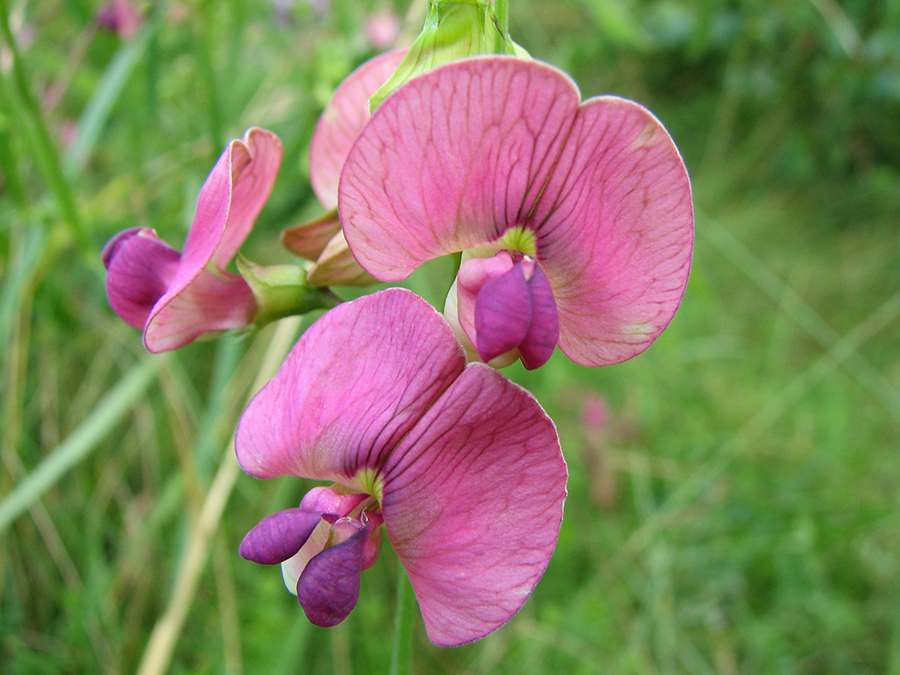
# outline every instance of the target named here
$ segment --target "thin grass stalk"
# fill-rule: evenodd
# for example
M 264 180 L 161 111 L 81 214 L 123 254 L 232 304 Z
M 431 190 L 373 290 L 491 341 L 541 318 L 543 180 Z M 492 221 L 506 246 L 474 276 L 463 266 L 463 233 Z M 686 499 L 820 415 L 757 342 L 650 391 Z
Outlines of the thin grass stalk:
M 8 85 L 2 71 L 0 71 L 0 96 L 9 101 L 15 106 L 20 122 L 28 132 L 35 158 L 40 167 L 48 186 L 55 197 L 63 218 L 67 221 L 70 231 L 83 250 L 88 248 L 88 242 L 76 204 L 74 193 L 63 173 L 58 150 L 47 127 L 42 111 L 33 95 L 28 77 L 22 64 L 21 56 L 9 24 L 9 14 L 6 0 L 0 0 L 0 33 L 7 45 L 11 59 L 11 69 L 14 81 L 14 86 Z
M 785 283 L 760 259 L 751 252 L 741 241 L 728 231 L 714 222 L 704 219 L 709 226 L 702 230 L 702 235 L 711 243 L 733 264 L 737 267 L 765 294 L 775 302 L 782 298 L 791 304 L 796 323 L 825 350 L 832 351 L 843 339 L 801 296 Z M 900 394 L 887 378 L 856 350 L 845 353 L 846 369 L 859 383 L 878 399 L 896 421 L 900 423 Z M 892 306 L 889 302 L 877 312 L 890 311 Z
M 845 365 L 871 337 L 892 323 L 900 313 L 900 290 L 836 343 L 821 357 L 793 379 L 778 395 L 773 397 L 725 443 L 717 449 L 718 460 L 714 463 L 701 463 L 701 468 L 682 482 L 656 511 L 655 515 L 635 530 L 608 564 L 613 569 L 620 569 L 641 550 L 645 549 L 655 536 L 667 526 L 689 504 L 700 497 L 752 443 L 816 385 L 837 368 Z
M 409 580 L 402 565 L 397 561 L 398 576 L 395 600 L 395 612 L 392 643 L 392 651 L 389 674 L 394 675 L 409 675 L 412 671 L 412 657 L 415 622 L 416 600 Z
M 0 534 L 4 531 L 13 521 L 33 504 L 68 471 L 88 456 L 122 419 L 155 379 L 159 363 L 165 356 L 149 356 L 133 367 L 99 402 L 91 415 L 86 419 L 26 477 L 16 487 L 0 504 Z
M 173 654 L 195 595 L 200 576 L 205 566 L 212 537 L 217 530 L 225 507 L 240 471 L 234 452 L 234 436 L 232 435 L 223 455 L 219 466 L 183 554 L 173 592 L 166 610 L 156 623 L 146 646 L 138 671 L 138 675 L 161 675 L 169 669 Z M 274 376 L 293 343 L 301 323 L 301 317 L 292 317 L 279 322 L 250 392 L 251 397 L 270 379 Z

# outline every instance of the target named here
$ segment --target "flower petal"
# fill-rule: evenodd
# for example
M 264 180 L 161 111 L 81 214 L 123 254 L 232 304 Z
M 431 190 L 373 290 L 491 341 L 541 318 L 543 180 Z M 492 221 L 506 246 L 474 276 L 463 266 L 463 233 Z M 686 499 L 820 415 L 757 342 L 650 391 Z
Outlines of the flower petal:
M 291 252 L 312 262 L 316 261 L 322 253 L 328 243 L 340 230 L 340 221 L 335 208 L 319 218 L 282 230 L 281 237 L 282 244 Z
M 180 255 L 158 237 L 151 228 L 133 228 L 119 233 L 106 244 L 102 253 L 103 264 L 108 270 L 106 285 L 110 305 L 119 317 L 132 327 L 143 330 L 154 306 L 167 289 L 178 267 Z
M 189 342 L 204 332 L 243 327 L 252 321 L 255 304 L 249 287 L 236 275 L 223 272 L 246 237 L 270 193 L 281 159 L 281 144 L 275 134 L 253 127 L 245 135 L 244 140 L 233 140 L 219 159 L 200 192 L 195 218 L 185 244 L 179 265 L 167 289 L 150 314 L 145 331 L 145 345 L 152 351 L 173 349 Z M 201 287 L 192 289 L 193 298 L 178 297 L 195 282 Z M 192 323 L 190 314 L 199 311 L 209 316 L 211 324 L 204 318 L 198 318 Z M 215 271 L 206 270 L 210 262 L 216 267 Z
M 538 199 L 573 124 L 580 96 L 572 80 L 560 71 L 545 64 L 511 57 L 494 56 L 464 59 L 442 66 L 405 84 L 379 107 L 351 150 L 341 177 L 339 207 L 342 225 L 354 256 L 367 271 L 382 281 L 400 281 L 425 260 L 495 241 L 510 227 L 524 223 Z
M 378 283 L 375 279 L 358 264 L 349 249 L 342 231 L 338 231 L 328 243 L 316 262 L 309 270 L 307 278 L 310 285 L 316 287 L 341 286 L 368 286 Z
M 499 277 L 513 268 L 515 262 L 507 251 L 502 251 L 489 258 L 471 258 L 462 262 L 455 283 L 457 287 L 456 291 L 457 319 L 460 326 L 465 333 L 473 346 L 476 339 L 475 316 L 475 308 L 478 294 L 484 285 L 491 279 Z M 450 320 L 445 305 L 445 315 Z M 452 299 L 448 295 L 448 303 Z
M 315 130 L 309 149 L 310 177 L 313 189 L 320 202 L 329 210 L 337 206 L 338 181 L 347 155 L 360 132 L 370 117 L 369 99 L 391 75 L 406 55 L 408 48 L 402 48 L 385 52 L 364 63 L 350 74 L 338 87 L 324 110 Z
M 262 564 L 277 564 L 283 562 L 298 552 L 316 527 L 322 520 L 322 512 L 301 508 L 292 508 L 269 515 L 257 524 L 243 539 L 239 548 L 239 554 L 245 559 Z
M 483 361 L 487 362 L 508 351 L 515 349 L 524 340 L 532 321 L 532 310 L 529 288 L 520 262 L 500 276 L 486 282 L 478 293 L 475 305 L 476 348 Z
M 283 151 L 279 138 L 272 132 L 259 128 L 250 128 L 242 140 L 233 140 L 229 147 L 231 151 L 231 191 L 227 221 L 212 260 L 219 269 L 224 270 L 233 258 L 249 234 L 259 214 L 270 196 L 281 163 Z M 183 250 L 186 258 L 193 249 L 190 234 Z M 202 201 L 198 201 L 198 211 L 192 231 L 201 221 Z M 217 194 L 209 195 L 211 208 L 216 209 Z
M 354 523 L 360 528 L 345 541 L 326 549 L 311 559 L 300 576 L 297 587 L 297 597 L 309 620 L 316 625 L 326 627 L 337 625 L 347 617 L 358 601 L 363 549 L 369 528 L 368 524 Z
M 341 482 L 373 495 L 377 492 L 374 473 L 382 466 L 385 454 L 391 451 L 465 367 L 464 353 L 445 320 L 424 301 L 405 289 L 390 289 L 341 305 L 323 316 L 297 342 L 276 377 L 263 388 L 246 409 L 237 428 L 236 447 L 238 460 L 245 471 L 260 478 L 291 475 Z
M 690 186 L 685 166 L 669 134 L 651 113 L 636 103 L 616 97 L 597 97 L 584 103 L 552 177 L 532 217 L 538 234 L 538 257 L 552 285 L 560 316 L 560 348 L 575 362 L 592 367 L 624 361 L 643 351 L 667 326 L 679 304 L 688 280 L 693 239 L 693 219 Z
M 227 273 L 218 274 L 204 269 L 180 294 L 165 301 L 160 299 L 151 315 L 144 332 L 144 344 L 148 350 L 155 353 L 178 348 L 187 344 L 204 334 L 244 328 L 253 322 L 257 308 L 256 300 L 246 281 L 238 275 Z
M 502 625 L 521 607 L 545 570 L 556 542 L 562 518 L 567 473 L 554 424 L 529 393 L 489 367 L 474 362 L 464 372 L 393 453 L 386 464 L 383 512 L 388 536 L 411 579 L 431 641 L 443 647 L 479 639 Z
M 538 264 L 531 262 L 534 267 L 534 271 L 528 283 L 532 312 L 532 318 L 526 335 L 519 348 L 523 364 L 526 369 L 532 370 L 545 364 L 552 355 L 559 338 L 559 320 L 555 298 L 551 287 L 546 275 Z

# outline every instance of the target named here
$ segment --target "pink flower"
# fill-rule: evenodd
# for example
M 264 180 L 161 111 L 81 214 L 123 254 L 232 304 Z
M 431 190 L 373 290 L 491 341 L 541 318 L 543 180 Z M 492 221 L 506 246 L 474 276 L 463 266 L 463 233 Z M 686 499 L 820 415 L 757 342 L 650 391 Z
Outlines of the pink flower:
M 282 157 L 282 144 L 272 132 L 252 127 L 241 140 L 232 141 L 221 156 L 201 189 L 194 220 L 181 253 L 166 244 L 150 228 L 131 228 L 113 237 L 104 248 L 102 258 L 108 273 L 106 285 L 111 307 L 126 323 L 143 331 L 145 347 L 153 353 L 182 347 L 205 333 L 245 327 L 253 323 L 258 307 L 251 288 L 241 276 L 225 271 L 248 235 L 271 191 Z
M 142 13 L 135 3 L 130 0 L 110 0 L 98 11 L 97 22 L 101 27 L 116 32 L 124 41 L 135 36 L 143 23 Z
M 494 370 L 479 363 L 466 365 L 463 351 L 444 319 L 421 299 L 404 289 L 390 289 L 337 307 L 312 326 L 297 343 L 277 376 L 254 398 L 241 419 L 236 438 L 237 458 L 246 472 L 261 478 L 290 475 L 336 482 L 332 488 L 316 488 L 297 507 L 269 516 L 248 534 L 241 546 L 242 555 L 259 563 L 283 563 L 283 572 L 311 621 L 331 626 L 345 619 L 357 601 L 360 572 L 373 563 L 378 553 L 380 523 L 410 578 L 431 640 L 442 647 L 477 640 L 504 624 L 525 602 L 547 565 L 558 536 L 565 493 L 566 470 L 554 424 L 531 395 Z
M 693 238 L 693 218 L 689 178 L 677 149 L 659 121 L 641 105 L 615 96 L 595 97 L 582 103 L 576 86 L 566 74 L 546 64 L 504 56 L 466 58 L 438 68 L 407 83 L 382 104 L 361 133 L 344 166 L 339 189 L 340 217 L 348 245 L 359 264 L 377 279 L 391 282 L 404 279 L 425 260 L 463 250 L 459 279 L 448 300 L 448 318 L 483 360 L 507 363 L 521 355 L 527 368 L 540 367 L 550 356 L 556 343 L 571 360 L 588 367 L 617 363 L 641 353 L 663 331 L 679 305 L 688 277 Z
M 385 49 L 394 45 L 400 33 L 401 27 L 401 21 L 399 16 L 395 12 L 385 9 L 372 14 L 366 18 L 365 25 L 365 32 L 371 45 L 377 50 Z
M 311 142 L 309 155 L 311 184 L 318 199 L 329 212 L 322 217 L 306 223 L 285 229 L 282 233 L 282 242 L 288 250 L 317 264 L 309 270 L 308 278 L 311 284 L 318 286 L 345 285 L 368 285 L 376 282 L 353 258 L 345 241 L 335 209 L 338 201 L 338 182 L 345 160 L 358 135 L 370 118 L 369 97 L 387 80 L 404 58 L 407 48 L 391 50 L 371 59 L 352 72 L 338 87 L 321 115 Z

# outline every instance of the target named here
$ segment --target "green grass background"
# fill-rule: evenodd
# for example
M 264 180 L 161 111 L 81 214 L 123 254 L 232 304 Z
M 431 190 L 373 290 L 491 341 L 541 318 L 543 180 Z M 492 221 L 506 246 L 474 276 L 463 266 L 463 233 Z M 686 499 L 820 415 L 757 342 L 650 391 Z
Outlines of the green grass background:
M 691 280 L 682 307 L 668 330 L 645 354 L 625 364 L 590 371 L 558 354 L 537 372 L 505 371 L 533 391 L 557 422 L 571 474 L 565 520 L 556 553 L 532 598 L 508 625 L 479 643 L 448 651 L 431 646 L 416 615 L 411 646 L 395 669 L 418 673 L 791 674 L 900 674 L 900 1 L 890 0 L 513 0 L 512 35 L 534 55 L 570 71 L 585 95 L 615 93 L 641 100 L 665 122 L 686 158 L 695 189 L 697 239 Z M 261 262 L 289 261 L 276 240 L 279 229 L 320 212 L 308 184 L 306 154 L 315 119 L 340 79 L 375 52 L 363 29 L 368 15 L 388 9 L 406 16 L 408 2 L 335 0 L 323 15 L 303 2 L 177 0 L 137 3 L 148 12 L 142 32 L 127 40 L 96 27 L 97 0 L 0 0 L 0 634 L 0 673 L 182 673 L 383 673 L 390 669 L 399 563 L 389 548 L 363 577 L 360 604 L 343 625 L 327 630 L 309 625 L 277 572 L 239 559 L 236 544 L 262 516 L 295 504 L 310 484 L 289 478 L 263 482 L 238 474 L 232 489 L 219 471 L 238 417 L 272 340 L 292 339 L 294 326 L 193 344 L 168 356 L 152 357 L 107 305 L 99 254 L 106 239 L 127 226 L 148 226 L 178 246 L 190 223 L 198 189 L 226 142 L 254 124 L 276 131 L 285 143 L 285 161 L 272 196 L 244 250 Z M 450 278 L 440 262 L 413 276 L 409 286 L 439 304 Z M 583 424 L 582 409 L 601 396 L 610 413 L 603 430 Z M 147 645 L 159 625 L 172 628 L 171 654 Z M 416 10 L 403 35 L 416 33 Z

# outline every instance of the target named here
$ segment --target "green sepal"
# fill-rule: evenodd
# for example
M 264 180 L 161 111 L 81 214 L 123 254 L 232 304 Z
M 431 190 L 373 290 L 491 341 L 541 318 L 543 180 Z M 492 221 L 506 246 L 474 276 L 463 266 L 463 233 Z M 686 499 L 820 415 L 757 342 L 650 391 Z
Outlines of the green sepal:
M 513 42 L 501 28 L 493 9 L 490 0 L 430 0 L 424 28 L 395 72 L 369 100 L 370 111 L 374 113 L 378 106 L 394 91 L 413 78 L 451 61 L 470 56 L 489 54 L 510 54 L 528 58 L 527 52 Z
M 288 316 L 305 314 L 319 309 L 331 309 L 343 301 L 328 288 L 318 288 L 308 285 L 306 269 L 295 265 L 284 265 L 264 266 L 258 265 L 239 255 L 236 261 L 238 270 L 253 292 L 258 308 L 254 321 L 257 327 Z

